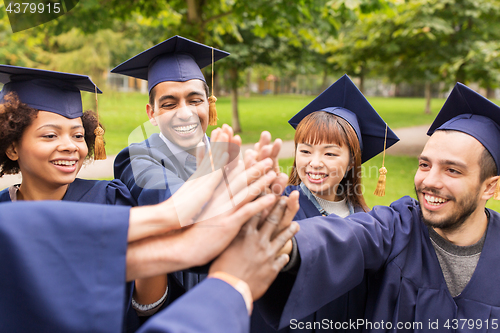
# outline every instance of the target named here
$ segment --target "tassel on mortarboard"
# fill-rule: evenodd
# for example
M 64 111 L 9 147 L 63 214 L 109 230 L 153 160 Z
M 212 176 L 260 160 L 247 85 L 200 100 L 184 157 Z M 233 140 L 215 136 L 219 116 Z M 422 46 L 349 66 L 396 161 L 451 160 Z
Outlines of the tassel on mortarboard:
M 385 163 L 385 153 L 386 149 L 387 133 L 387 125 L 386 123 L 385 137 L 384 142 L 383 159 L 382 166 L 379 170 L 379 177 L 376 188 L 374 194 L 375 195 L 380 197 L 385 196 L 386 177 L 387 171 L 387 170 L 384 165 Z
M 216 104 L 217 98 L 213 95 L 214 83 L 214 50 L 212 46 L 212 85 L 211 90 L 212 88 L 212 93 L 210 97 L 208 97 L 209 105 L 209 125 L 213 126 L 217 125 L 217 115 Z
M 96 90 L 96 94 L 95 92 L 96 102 L 97 126 L 97 127 L 94 131 L 95 136 L 94 155 L 94 160 L 104 160 L 106 159 L 106 155 L 103 136 L 104 136 L 104 129 L 100 126 L 99 119 L 98 107 L 97 92 L 97 87 Z

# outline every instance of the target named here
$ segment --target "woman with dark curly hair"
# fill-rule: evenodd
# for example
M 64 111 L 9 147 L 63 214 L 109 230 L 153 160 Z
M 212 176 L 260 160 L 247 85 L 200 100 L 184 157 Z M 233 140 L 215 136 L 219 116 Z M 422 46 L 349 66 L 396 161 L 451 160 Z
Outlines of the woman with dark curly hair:
M 83 113 L 80 90 L 94 92 L 98 89 L 91 80 L 86 76 L 20 67 L 0 65 L 0 80 L 5 83 L 0 95 L 0 175 L 22 173 L 22 182 L 0 192 L 0 201 L 33 200 L 63 200 L 135 206 L 136 202 L 124 184 L 117 180 L 109 181 L 86 180 L 75 178 L 84 161 L 94 150 L 94 129 L 99 125 L 95 115 L 91 110 Z

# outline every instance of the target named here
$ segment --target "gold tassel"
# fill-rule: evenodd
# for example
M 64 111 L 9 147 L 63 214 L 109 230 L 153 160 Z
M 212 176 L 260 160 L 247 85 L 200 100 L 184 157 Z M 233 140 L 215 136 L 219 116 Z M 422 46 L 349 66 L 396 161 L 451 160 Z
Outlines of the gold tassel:
M 380 197 L 385 196 L 386 178 L 387 170 L 384 165 L 385 163 L 386 140 L 387 138 L 387 123 L 386 126 L 384 142 L 383 159 L 382 166 L 379 170 L 379 177 L 376 188 L 373 194 Z
M 209 105 L 209 125 L 214 126 L 218 125 L 217 124 L 217 115 L 216 104 L 217 98 L 213 95 L 214 81 L 213 83 L 214 77 L 214 50 L 212 46 L 212 82 L 211 86 L 212 90 L 212 93 L 210 97 L 208 97 Z
M 385 167 L 381 167 L 379 170 L 379 177 L 376 188 L 374 194 L 374 195 L 382 197 L 383 196 L 385 196 L 385 192 L 386 178 L 387 170 Z
M 497 181 L 496 188 L 495 187 L 494 197 L 492 197 L 496 200 L 500 200 L 500 177 Z
M 99 126 L 94 130 L 95 136 L 94 156 L 94 160 L 105 160 L 106 158 L 106 153 L 104 145 L 104 141 L 103 137 L 104 133 L 104 129 Z
M 217 125 L 217 115 L 216 104 L 217 98 L 213 95 L 208 98 L 209 104 L 209 125 Z
M 103 136 L 104 134 L 104 130 L 99 124 L 98 102 L 97 95 L 97 86 L 95 86 L 96 111 L 97 117 L 97 127 L 94 131 L 95 136 L 94 153 L 94 160 L 105 160 L 106 158 L 106 153 L 104 145 L 104 140 Z

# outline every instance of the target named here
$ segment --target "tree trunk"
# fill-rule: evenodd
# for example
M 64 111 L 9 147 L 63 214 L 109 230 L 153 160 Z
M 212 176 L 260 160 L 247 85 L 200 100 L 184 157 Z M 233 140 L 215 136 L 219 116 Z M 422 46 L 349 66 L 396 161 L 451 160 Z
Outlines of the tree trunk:
M 200 19 L 198 11 L 198 7 L 196 1 L 197 0 L 186 0 L 187 8 L 187 18 L 188 22 L 193 23 L 197 23 L 201 20 Z
M 247 71 L 246 84 L 246 88 L 245 97 L 250 97 L 251 95 L 251 78 L 252 70 L 250 67 Z
M 231 85 L 231 92 L 232 114 L 232 126 L 234 133 L 241 133 L 241 127 L 239 119 L 238 106 L 238 69 L 236 68 L 232 68 L 229 70 Z
M 362 72 L 359 76 L 360 81 L 359 85 L 359 89 L 362 94 L 364 94 L 364 75 Z
M 328 82 L 328 71 L 326 65 L 323 71 L 323 74 L 321 87 L 321 91 L 322 91 L 326 90 Z
M 214 84 L 213 88 L 212 86 L 213 92 L 216 97 L 221 96 L 221 89 L 220 80 L 220 76 L 218 73 L 214 72 Z
M 488 87 L 487 90 L 487 98 L 490 99 L 495 99 L 496 95 L 495 97 L 495 89 L 490 87 Z
M 425 84 L 425 95 L 426 103 L 425 110 L 425 114 L 431 114 L 431 98 L 432 100 L 431 91 L 431 83 L 428 81 L 426 81 Z

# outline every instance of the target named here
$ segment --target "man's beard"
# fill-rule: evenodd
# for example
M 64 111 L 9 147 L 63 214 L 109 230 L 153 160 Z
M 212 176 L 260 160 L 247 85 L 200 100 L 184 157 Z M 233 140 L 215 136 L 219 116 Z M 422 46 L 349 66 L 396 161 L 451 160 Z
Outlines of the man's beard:
M 456 208 L 449 216 L 445 217 L 440 221 L 432 221 L 432 219 L 426 219 L 423 214 L 422 204 L 420 202 L 420 198 L 419 194 L 424 195 L 420 192 L 425 191 L 441 197 L 437 191 L 425 188 L 422 188 L 420 191 L 415 188 L 421 209 L 420 214 L 422 221 L 428 226 L 450 231 L 455 230 L 462 226 L 469 217 L 478 207 L 479 187 L 476 191 L 475 195 L 471 196 L 465 196 L 462 200 L 458 201 L 453 197 L 445 197 L 448 199 L 455 202 Z M 430 211 L 425 211 L 432 216 L 436 213 Z

